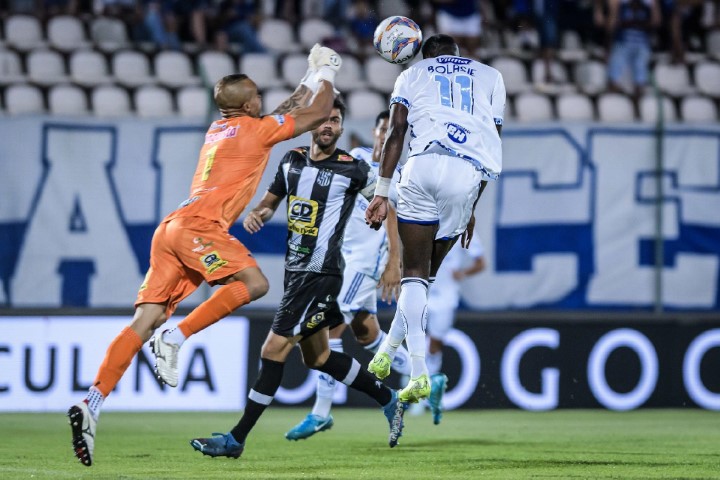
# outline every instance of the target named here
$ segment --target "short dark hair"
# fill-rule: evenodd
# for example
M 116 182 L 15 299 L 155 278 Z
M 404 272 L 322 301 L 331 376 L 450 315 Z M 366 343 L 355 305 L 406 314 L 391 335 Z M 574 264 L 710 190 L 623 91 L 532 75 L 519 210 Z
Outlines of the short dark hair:
M 384 110 L 377 115 L 375 122 L 375 126 L 377 127 L 381 121 L 385 119 L 389 119 L 390 115 L 390 111 L 388 110 Z
M 459 55 L 459 48 L 453 37 L 445 34 L 435 34 L 425 40 L 422 46 L 422 52 L 423 58 L 431 58 L 443 55 Z
M 345 104 L 339 96 L 337 96 L 334 100 L 332 109 L 337 109 L 339 110 L 342 117 L 342 122 L 344 123 L 345 116 L 347 108 Z

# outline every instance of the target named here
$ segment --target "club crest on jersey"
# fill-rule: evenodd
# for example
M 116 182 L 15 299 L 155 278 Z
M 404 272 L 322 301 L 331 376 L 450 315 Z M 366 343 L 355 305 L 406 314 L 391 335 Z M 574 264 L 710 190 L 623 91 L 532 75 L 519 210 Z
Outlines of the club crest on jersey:
M 316 179 L 316 183 L 320 186 L 325 187 L 329 185 L 330 185 L 332 177 L 332 172 L 328 170 L 320 170 L 318 174 Z
M 343 154 L 340 155 L 339 154 L 337 160 L 340 162 L 350 162 L 354 160 L 352 156 Z
M 318 204 L 316 201 L 290 195 L 288 199 L 288 229 L 293 232 L 301 235 L 318 236 L 318 229 L 315 225 L 318 208 Z
M 448 122 L 446 124 L 447 134 L 451 141 L 460 144 L 466 143 L 467 139 L 468 130 L 463 127 L 459 125 L 454 123 Z
M 202 263 L 208 274 L 215 272 L 219 268 L 227 264 L 228 262 L 222 259 L 219 255 L 217 251 L 213 251 L 199 258 L 200 262 Z

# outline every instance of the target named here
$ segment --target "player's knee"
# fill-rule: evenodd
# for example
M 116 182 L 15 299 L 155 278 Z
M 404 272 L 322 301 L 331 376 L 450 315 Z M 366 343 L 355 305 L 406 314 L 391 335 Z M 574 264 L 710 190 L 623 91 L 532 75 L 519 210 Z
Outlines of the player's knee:
M 246 286 L 248 290 L 251 300 L 256 300 L 266 295 L 269 290 L 269 283 L 267 279 L 264 275 L 260 274 L 255 276 L 250 280 L 246 282 Z
M 329 349 L 317 355 L 303 355 L 303 361 L 306 366 L 311 369 L 319 369 L 323 367 L 329 358 L 330 351 Z
M 351 323 L 351 328 L 355 337 L 359 344 L 364 346 L 372 342 L 376 338 L 379 333 L 379 327 L 376 319 L 374 315 L 368 312 L 361 312 L 355 317 Z

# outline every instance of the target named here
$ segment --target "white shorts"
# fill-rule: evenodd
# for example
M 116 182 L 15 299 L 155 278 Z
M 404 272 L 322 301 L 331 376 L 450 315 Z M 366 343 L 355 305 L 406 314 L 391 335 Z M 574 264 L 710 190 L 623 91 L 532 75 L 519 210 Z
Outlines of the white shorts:
M 433 225 L 438 224 L 436 239 L 452 238 L 464 232 L 470 218 L 473 206 L 478 194 L 483 174 L 470 163 L 460 158 L 434 153 L 412 156 L 403 167 L 401 177 L 396 187 L 398 195 L 397 214 L 399 222 Z
M 436 24 L 439 33 L 443 33 L 452 36 L 459 36 L 476 37 L 480 36 L 482 32 L 481 21 L 481 17 L 479 13 L 466 17 L 455 17 L 443 11 L 438 11 L 436 15 Z
M 430 292 L 428 300 L 428 312 L 427 335 L 435 339 L 444 340 L 449 330 L 453 327 L 454 323 L 456 310 L 459 304 L 459 291 L 452 289 L 448 291 L 441 292 L 434 289 L 437 285 L 430 286 Z M 432 294 L 435 290 L 435 295 Z
M 343 277 L 343 282 L 340 293 L 338 297 L 338 302 L 346 324 L 350 323 L 358 311 L 365 311 L 374 314 L 377 312 L 377 281 L 370 276 L 346 267 Z

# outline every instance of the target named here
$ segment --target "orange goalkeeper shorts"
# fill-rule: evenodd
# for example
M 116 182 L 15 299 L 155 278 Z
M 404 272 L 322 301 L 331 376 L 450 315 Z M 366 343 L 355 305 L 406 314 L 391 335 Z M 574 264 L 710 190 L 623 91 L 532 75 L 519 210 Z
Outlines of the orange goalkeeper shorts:
M 256 261 L 248 249 L 237 239 L 216 222 L 197 217 L 176 217 L 159 225 L 154 233 L 151 246 L 150 267 L 139 290 L 135 306 L 144 303 L 167 303 L 167 312 L 168 318 L 175 310 L 178 303 L 195 291 L 204 280 L 213 286 L 218 280 L 225 278 L 245 269 L 258 266 Z

